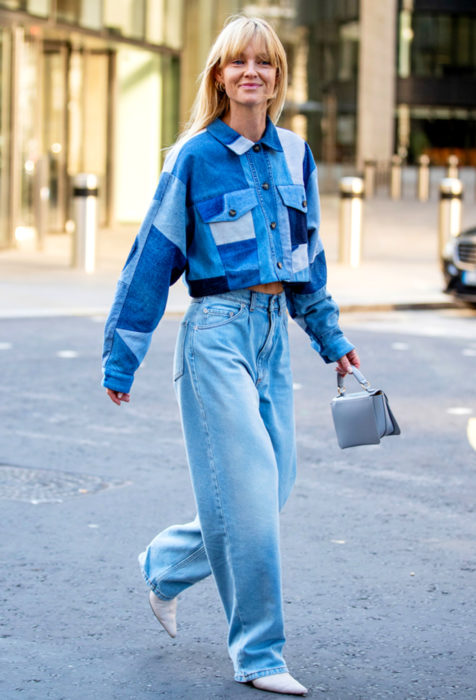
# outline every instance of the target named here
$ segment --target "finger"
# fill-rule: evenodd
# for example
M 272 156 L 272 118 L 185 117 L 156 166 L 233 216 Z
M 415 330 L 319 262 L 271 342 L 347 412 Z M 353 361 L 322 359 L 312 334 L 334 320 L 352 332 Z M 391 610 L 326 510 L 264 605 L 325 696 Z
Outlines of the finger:
M 348 355 L 349 360 L 352 364 L 353 365 L 358 368 L 360 367 L 360 360 L 357 352 L 354 348 Z
M 120 405 L 120 400 L 117 395 L 113 390 L 107 389 L 106 392 L 109 397 L 116 405 Z

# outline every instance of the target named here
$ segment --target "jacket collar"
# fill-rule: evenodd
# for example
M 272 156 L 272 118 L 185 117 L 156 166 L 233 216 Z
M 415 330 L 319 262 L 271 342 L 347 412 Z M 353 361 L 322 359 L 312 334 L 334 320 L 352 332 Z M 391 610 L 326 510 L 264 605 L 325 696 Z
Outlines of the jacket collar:
M 255 143 L 241 135 L 230 127 L 220 119 L 216 119 L 206 129 L 220 142 L 238 155 L 243 154 L 255 145 Z M 276 127 L 268 116 L 265 131 L 262 137 L 257 143 L 262 144 L 274 150 L 279 151 L 283 151 L 278 135 Z

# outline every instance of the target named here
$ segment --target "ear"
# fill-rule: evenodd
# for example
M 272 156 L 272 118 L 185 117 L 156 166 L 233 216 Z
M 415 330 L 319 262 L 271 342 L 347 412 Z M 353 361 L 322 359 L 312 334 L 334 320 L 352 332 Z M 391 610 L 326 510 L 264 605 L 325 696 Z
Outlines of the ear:
M 223 72 L 221 68 L 217 65 L 214 69 L 214 78 L 216 81 L 221 82 L 223 81 Z

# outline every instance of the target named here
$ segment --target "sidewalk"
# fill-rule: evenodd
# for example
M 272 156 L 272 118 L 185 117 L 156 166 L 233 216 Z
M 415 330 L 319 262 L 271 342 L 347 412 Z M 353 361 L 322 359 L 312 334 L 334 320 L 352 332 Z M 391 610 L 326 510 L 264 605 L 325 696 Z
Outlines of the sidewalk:
M 437 230 L 438 202 L 422 203 L 414 201 L 393 202 L 387 198 L 379 197 L 365 202 L 362 264 L 356 270 L 337 263 L 339 201 L 337 196 L 323 196 L 322 201 L 322 223 L 321 234 L 325 245 L 329 269 L 328 288 L 343 310 L 451 306 L 454 301 L 442 292 L 443 284 L 437 253 Z M 98 234 L 97 271 L 89 275 L 69 267 L 71 241 L 67 235 L 48 235 L 44 251 L 24 250 L 11 250 L 0 252 L 0 318 L 37 316 L 105 314 L 111 305 L 117 279 L 138 227 L 134 226 L 119 226 L 113 230 L 103 230 Z M 180 281 L 171 290 L 166 313 L 182 313 L 189 302 L 185 285 Z M 463 227 L 476 224 L 476 203 L 464 204 Z

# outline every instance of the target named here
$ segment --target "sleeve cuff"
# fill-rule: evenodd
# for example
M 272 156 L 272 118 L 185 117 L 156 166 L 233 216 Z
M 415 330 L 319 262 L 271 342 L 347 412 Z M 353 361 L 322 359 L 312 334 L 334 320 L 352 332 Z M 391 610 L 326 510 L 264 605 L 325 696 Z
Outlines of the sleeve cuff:
M 129 393 L 133 383 L 134 377 L 129 375 L 121 374 L 116 374 L 112 375 L 106 372 L 103 378 L 102 385 L 106 388 L 110 389 L 114 391 L 125 393 Z

